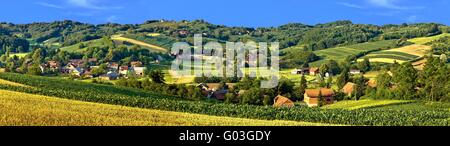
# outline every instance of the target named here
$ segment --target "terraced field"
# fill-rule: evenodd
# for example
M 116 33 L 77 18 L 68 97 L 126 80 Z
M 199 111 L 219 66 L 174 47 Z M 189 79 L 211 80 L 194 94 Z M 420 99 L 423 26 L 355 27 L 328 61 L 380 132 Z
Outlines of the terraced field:
M 370 62 L 395 63 L 393 62 L 396 62 L 401 63 L 418 59 L 418 58 L 422 57 L 428 53 L 431 49 L 431 47 L 430 46 L 422 45 L 409 45 L 411 46 L 407 46 L 393 49 L 374 52 L 370 53 L 362 58 L 369 58 Z M 361 57 L 358 61 L 362 61 Z
M 393 42 L 392 40 L 383 40 L 385 41 L 370 42 L 357 44 L 343 47 L 339 47 L 326 49 L 322 50 L 314 51 L 315 54 L 323 58 L 324 59 L 314 62 L 311 63 L 310 66 L 319 66 L 319 65 L 327 60 L 332 59 L 338 61 L 343 61 L 347 56 L 354 55 L 361 53 L 372 51 L 379 49 L 390 47 L 392 46 Z
M 94 103 L 77 101 L 17 92 L 4 90 L 0 90 L 0 113 L 3 113 L 0 117 L 0 125 L 17 126 L 21 125 L 30 126 L 119 126 L 174 126 L 178 125 L 189 126 L 201 125 L 206 126 L 234 126 L 232 125 L 249 126 L 263 125 L 266 126 L 311 126 L 330 125 L 328 124 L 320 124 L 305 122 L 301 122 L 274 120 L 259 120 L 201 115 L 199 114 L 194 114 L 156 110 L 135 108 L 122 106 Z

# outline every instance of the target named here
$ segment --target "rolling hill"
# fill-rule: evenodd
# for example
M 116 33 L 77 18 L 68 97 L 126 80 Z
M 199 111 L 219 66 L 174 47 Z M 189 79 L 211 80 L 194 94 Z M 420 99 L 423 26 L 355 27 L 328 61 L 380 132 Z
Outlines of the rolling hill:
M 416 60 L 424 56 L 431 50 L 431 46 L 413 44 L 415 45 L 411 45 L 403 47 L 392 49 L 374 52 L 370 53 L 367 55 L 357 60 L 362 62 L 362 58 L 368 58 L 370 62 L 392 63 L 396 62 L 401 63 Z

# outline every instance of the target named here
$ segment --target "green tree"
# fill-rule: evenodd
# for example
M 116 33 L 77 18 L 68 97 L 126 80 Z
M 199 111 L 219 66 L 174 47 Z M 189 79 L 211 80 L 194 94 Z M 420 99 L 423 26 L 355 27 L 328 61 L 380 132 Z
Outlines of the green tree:
M 368 58 L 364 58 L 364 59 L 363 61 L 358 63 L 358 68 L 363 71 L 365 72 L 370 71 L 371 67 L 371 66 L 370 62 Z
M 151 77 L 152 81 L 156 83 L 163 84 L 165 83 L 164 74 L 161 70 L 151 70 L 149 76 Z
M 394 93 L 397 99 L 404 99 L 409 100 L 417 98 L 415 89 L 417 86 L 416 87 L 417 77 L 417 72 L 414 68 L 411 63 L 405 63 L 396 69 L 393 74 L 393 80 L 396 84 L 397 86 Z

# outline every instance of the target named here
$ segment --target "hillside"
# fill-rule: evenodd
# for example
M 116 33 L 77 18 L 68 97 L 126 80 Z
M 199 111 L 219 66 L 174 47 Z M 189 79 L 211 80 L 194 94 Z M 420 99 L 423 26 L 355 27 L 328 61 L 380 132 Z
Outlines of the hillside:
M 414 44 L 416 45 L 411 45 L 403 47 L 386 50 L 374 52 L 370 53 L 362 58 L 369 58 L 369 61 L 372 62 L 393 63 L 396 61 L 396 62 L 401 63 L 415 60 L 419 58 L 424 56 L 431 51 L 431 46 L 419 45 Z M 362 59 L 357 60 L 362 62 Z
M 162 52 L 167 52 L 168 50 L 168 49 L 158 46 L 151 44 L 149 44 L 145 42 L 133 39 L 124 37 L 120 35 L 115 35 L 110 38 L 115 41 L 126 42 L 137 45 L 141 46 L 145 48 L 147 48 L 153 51 Z
M 77 101 L 45 96 L 22 93 L 4 90 L 0 90 L 0 111 L 2 115 L 0 118 L 0 125 L 19 126 L 182 126 L 230 126 L 234 125 L 247 126 L 310 126 L 328 125 L 326 124 L 319 124 L 304 122 L 282 121 L 277 120 L 271 121 L 224 117 L 211 116 L 194 114 L 135 108 L 113 105 L 84 102 Z

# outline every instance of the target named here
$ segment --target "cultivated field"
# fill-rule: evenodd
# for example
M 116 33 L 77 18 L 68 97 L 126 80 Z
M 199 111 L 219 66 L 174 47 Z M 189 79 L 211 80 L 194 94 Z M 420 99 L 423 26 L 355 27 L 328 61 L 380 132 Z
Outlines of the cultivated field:
M 193 126 L 197 125 L 208 126 L 233 126 L 237 125 L 244 126 L 311 126 L 329 125 L 327 124 L 320 124 L 305 122 L 284 121 L 278 120 L 271 121 L 267 120 L 258 120 L 238 118 L 223 117 L 194 114 L 156 110 L 134 108 L 122 106 L 103 104 L 84 102 L 57 98 L 45 96 L 22 93 L 4 90 L 0 90 L 0 113 L 3 113 L 0 117 L 0 125 L 8 125 L 47 126 L 109 126 L 173 126 Z
M 430 46 L 422 45 L 410 45 L 408 46 L 386 50 L 381 51 L 373 52 L 357 60 L 362 62 L 363 58 L 368 58 L 371 62 L 392 63 L 396 62 L 401 63 L 417 59 L 420 57 L 422 57 L 428 53 L 431 49 L 431 47 Z
M 161 52 L 167 52 L 167 49 L 166 49 L 162 47 L 151 44 L 146 43 L 141 41 L 136 40 L 124 37 L 123 37 L 120 35 L 115 35 L 111 37 L 112 40 L 121 41 L 130 43 L 138 45 L 149 49 L 154 51 Z
M 310 64 L 312 66 L 319 66 L 319 65 L 327 60 L 332 59 L 338 61 L 344 61 L 347 56 L 354 55 L 365 52 L 372 51 L 379 49 L 383 49 L 392 46 L 393 42 L 392 40 L 387 40 L 383 41 L 371 42 L 357 44 L 353 45 L 348 45 L 350 46 L 331 48 L 322 50 L 314 51 L 315 54 L 323 58 L 322 60 L 317 61 Z
M 437 40 L 441 38 L 446 36 L 450 36 L 450 33 L 444 33 L 439 35 L 428 37 L 421 37 L 408 40 L 410 42 L 412 42 L 416 44 L 420 44 L 423 45 L 427 43 L 431 42 L 435 40 Z
M 334 104 L 327 105 L 322 108 L 329 109 L 345 109 L 352 110 L 364 108 L 378 107 L 396 104 L 401 104 L 410 103 L 413 101 L 401 100 L 378 100 L 364 99 L 366 100 L 351 101 L 353 100 L 344 101 L 340 101 Z

